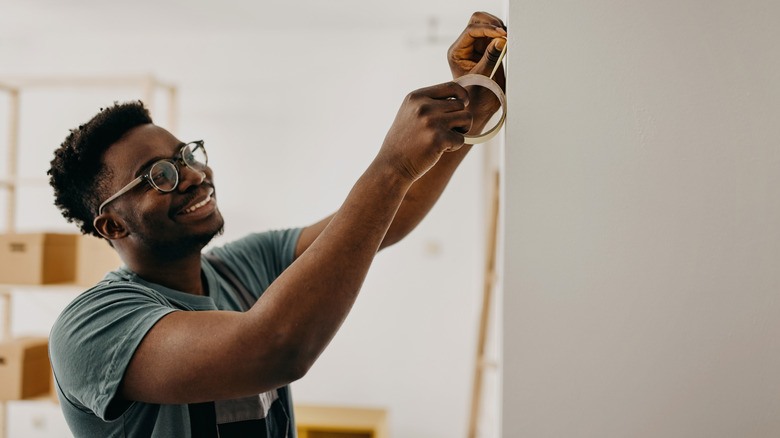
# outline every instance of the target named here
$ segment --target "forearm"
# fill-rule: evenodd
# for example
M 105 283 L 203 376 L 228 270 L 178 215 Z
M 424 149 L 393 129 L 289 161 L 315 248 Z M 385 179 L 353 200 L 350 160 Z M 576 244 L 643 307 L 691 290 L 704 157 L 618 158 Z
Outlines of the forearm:
M 355 301 L 372 260 L 411 182 L 387 166 L 372 164 L 355 185 L 339 210 L 315 242 L 267 288 L 255 305 L 248 312 L 171 312 L 151 328 L 135 352 L 125 374 L 120 392 L 122 398 L 153 403 L 179 404 L 242 397 L 276 388 L 302 377 L 334 336 Z
M 424 218 L 432 208 L 440 197 L 457 168 L 471 148 L 470 144 L 466 145 L 457 151 L 445 153 L 435 167 L 414 183 L 407 193 L 380 247 L 385 248 L 401 240 L 413 230 Z
M 401 240 L 413 230 L 426 216 L 438 200 L 446 187 L 457 168 L 472 148 L 472 145 L 465 145 L 456 151 L 445 153 L 436 165 L 421 178 L 414 183 L 407 193 L 379 249 L 385 248 Z M 490 118 L 483 115 L 475 119 L 470 132 L 474 134 L 482 131 Z
M 276 351 L 288 356 L 290 367 L 296 368 L 293 374 L 301 377 L 331 340 L 346 317 L 356 298 L 372 261 L 410 185 L 408 181 L 381 166 L 372 165 L 356 184 L 341 207 L 315 241 L 269 288 L 251 310 L 253 320 L 260 326 L 268 327 L 268 320 L 273 321 L 274 332 L 271 338 L 279 347 Z
M 505 76 L 502 68 L 494 69 L 506 40 L 506 27 L 502 21 L 495 16 L 482 12 L 473 14 L 466 29 L 448 50 L 448 59 L 454 79 L 467 74 L 475 74 L 490 75 L 501 87 L 505 89 Z M 413 230 L 427 214 L 441 195 L 455 170 L 472 146 L 464 146 L 456 152 L 445 153 L 435 167 L 414 184 L 407 194 L 381 247 L 386 247 L 400 240 Z M 498 99 L 488 90 L 481 87 L 467 87 L 469 104 L 465 108 L 473 118 L 469 134 L 476 135 L 482 132 L 490 118 L 500 106 Z

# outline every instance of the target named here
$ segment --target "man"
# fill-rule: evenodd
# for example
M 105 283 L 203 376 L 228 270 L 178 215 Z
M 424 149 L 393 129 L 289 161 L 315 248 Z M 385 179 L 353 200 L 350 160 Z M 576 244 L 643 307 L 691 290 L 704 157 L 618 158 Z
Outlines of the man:
M 51 331 L 50 352 L 58 395 L 69 426 L 76 437 L 171 437 L 296 436 L 288 384 L 304 375 L 335 334 L 352 306 L 376 252 L 406 236 L 430 210 L 466 153 L 462 133 L 480 131 L 499 104 L 493 96 L 478 89 L 471 93 L 452 82 L 411 92 L 404 101 L 378 153 L 335 214 L 306 228 L 253 234 L 202 255 L 201 251 L 224 227 L 218 207 L 213 177 L 203 141 L 185 143 L 154 124 L 141 103 L 114 105 L 73 131 L 56 153 L 49 172 L 59 208 L 85 232 L 107 238 L 126 265 L 108 274 L 102 282 L 79 296 L 63 312 Z M 454 78 L 469 73 L 490 74 L 507 33 L 500 19 L 485 13 L 475 13 L 466 29 L 447 53 Z

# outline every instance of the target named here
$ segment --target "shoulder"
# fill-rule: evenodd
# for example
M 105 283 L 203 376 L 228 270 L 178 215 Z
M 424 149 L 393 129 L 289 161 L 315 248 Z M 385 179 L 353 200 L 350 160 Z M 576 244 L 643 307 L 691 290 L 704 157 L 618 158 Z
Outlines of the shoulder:
M 289 228 L 287 229 L 280 229 L 248 234 L 247 236 L 228 243 L 215 249 L 215 251 L 232 251 L 251 250 L 258 247 L 283 249 L 285 245 L 296 242 L 303 228 Z
M 213 249 L 209 253 L 228 262 L 255 262 L 260 261 L 288 266 L 294 259 L 295 246 L 303 228 L 290 228 L 250 234 L 242 238 Z
M 300 227 L 291 229 L 276 230 L 260 233 L 253 233 L 243 238 L 213 249 L 208 253 L 227 266 L 230 272 L 237 277 L 243 286 L 258 296 L 295 260 L 295 248 L 301 231 Z
M 163 294 L 153 289 L 135 282 L 112 280 L 107 280 L 96 285 L 77 296 L 73 301 L 68 304 L 61 314 L 60 318 L 86 313 L 90 314 L 97 309 L 112 313 L 123 303 L 129 305 L 147 303 L 152 304 L 169 305 Z
M 82 293 L 66 306 L 57 319 L 51 329 L 50 340 L 53 354 L 57 351 L 57 346 L 64 345 L 70 345 L 75 338 L 86 338 L 101 333 L 106 333 L 112 329 L 133 324 L 139 324 L 145 320 L 157 320 L 166 314 L 176 310 L 164 296 L 155 290 L 136 283 L 125 281 L 104 281 Z
M 89 410 L 103 419 L 121 381 L 125 369 L 136 348 L 151 327 L 166 315 L 177 310 L 162 294 L 148 287 L 128 281 L 107 281 L 99 284 L 81 294 L 66 307 L 52 326 L 49 344 L 50 361 L 61 396 L 78 408 Z

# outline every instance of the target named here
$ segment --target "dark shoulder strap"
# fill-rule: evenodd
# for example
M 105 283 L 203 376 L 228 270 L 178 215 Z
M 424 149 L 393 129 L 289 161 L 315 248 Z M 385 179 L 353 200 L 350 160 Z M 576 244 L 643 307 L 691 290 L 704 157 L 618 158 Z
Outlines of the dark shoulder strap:
M 257 299 L 247 290 L 234 274 L 230 268 L 220 260 L 213 255 L 204 253 L 203 255 L 212 265 L 215 269 L 231 286 L 244 311 L 249 310 Z
M 243 285 L 228 266 L 212 254 L 204 254 L 202 255 L 210 262 L 217 272 L 220 275 L 230 284 L 244 311 L 248 311 L 257 300 Z M 278 389 L 279 398 L 283 407 L 282 413 L 286 421 L 276 420 L 279 424 L 275 425 L 274 428 L 280 427 L 285 429 L 284 437 L 297 438 L 297 431 L 295 427 L 295 423 L 292 400 L 289 386 L 285 386 Z M 232 427 L 230 422 L 219 429 L 218 436 L 229 436 L 229 432 L 226 430 L 224 435 L 222 433 L 224 429 Z M 198 415 L 198 409 L 204 408 L 190 405 L 190 414 Z M 263 419 L 263 429 L 258 436 L 264 436 L 267 419 Z M 210 406 L 205 409 L 216 409 L 216 404 L 221 402 L 209 402 Z M 248 429 L 254 426 L 254 422 L 243 422 Z M 237 432 L 236 436 L 248 436 L 248 434 L 241 432 Z M 202 429 L 210 431 L 211 427 Z M 204 435 L 205 438 L 210 435 Z

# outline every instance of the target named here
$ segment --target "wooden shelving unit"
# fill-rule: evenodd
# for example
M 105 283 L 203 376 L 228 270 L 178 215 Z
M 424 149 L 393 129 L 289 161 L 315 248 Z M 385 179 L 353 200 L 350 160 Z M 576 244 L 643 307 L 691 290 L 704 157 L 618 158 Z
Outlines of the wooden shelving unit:
M 6 170 L 4 176 L 0 177 L 0 190 L 5 190 L 8 195 L 5 212 L 5 233 L 16 233 L 16 214 L 18 187 L 25 185 L 45 185 L 49 182 L 44 178 L 21 178 L 18 173 L 18 161 L 20 122 L 20 104 L 24 91 L 45 89 L 55 90 L 134 89 L 141 90 L 141 96 L 147 108 L 154 114 L 154 100 L 156 92 L 162 88 L 168 99 L 168 127 L 172 132 L 176 132 L 177 110 L 177 86 L 161 81 L 151 75 L 137 75 L 133 76 L 22 76 L 13 77 L 9 76 L 0 77 L 0 93 L 7 94 L 9 103 Z M 72 290 L 79 286 L 67 284 L 23 286 L 3 284 L 0 277 L 0 303 L 3 307 L 2 322 L 0 329 L 0 340 L 8 339 L 11 335 L 11 303 L 12 291 L 28 287 Z M 6 402 L 0 400 L 0 438 L 5 438 L 7 429 L 7 409 Z M 33 400 L 47 399 L 47 397 L 37 397 Z
M 167 93 L 169 99 L 168 112 L 168 127 L 172 132 L 176 132 L 177 108 L 176 104 L 177 90 L 176 86 L 159 80 L 151 75 L 140 75 L 138 76 L 83 76 L 61 77 L 55 76 L 21 77 L 5 76 L 0 79 L 0 92 L 8 93 L 9 99 L 8 141 L 7 169 L 5 177 L 0 178 L 0 189 L 7 189 L 8 195 L 6 217 L 6 232 L 14 232 L 16 228 L 16 220 L 15 216 L 16 206 L 17 187 L 24 184 L 33 184 L 46 183 L 45 178 L 19 178 L 17 170 L 19 143 L 20 117 L 20 99 L 23 91 L 30 90 L 50 89 L 54 90 L 71 89 L 121 89 L 134 88 L 142 90 L 143 102 L 152 112 L 154 105 L 155 92 L 161 88 Z

